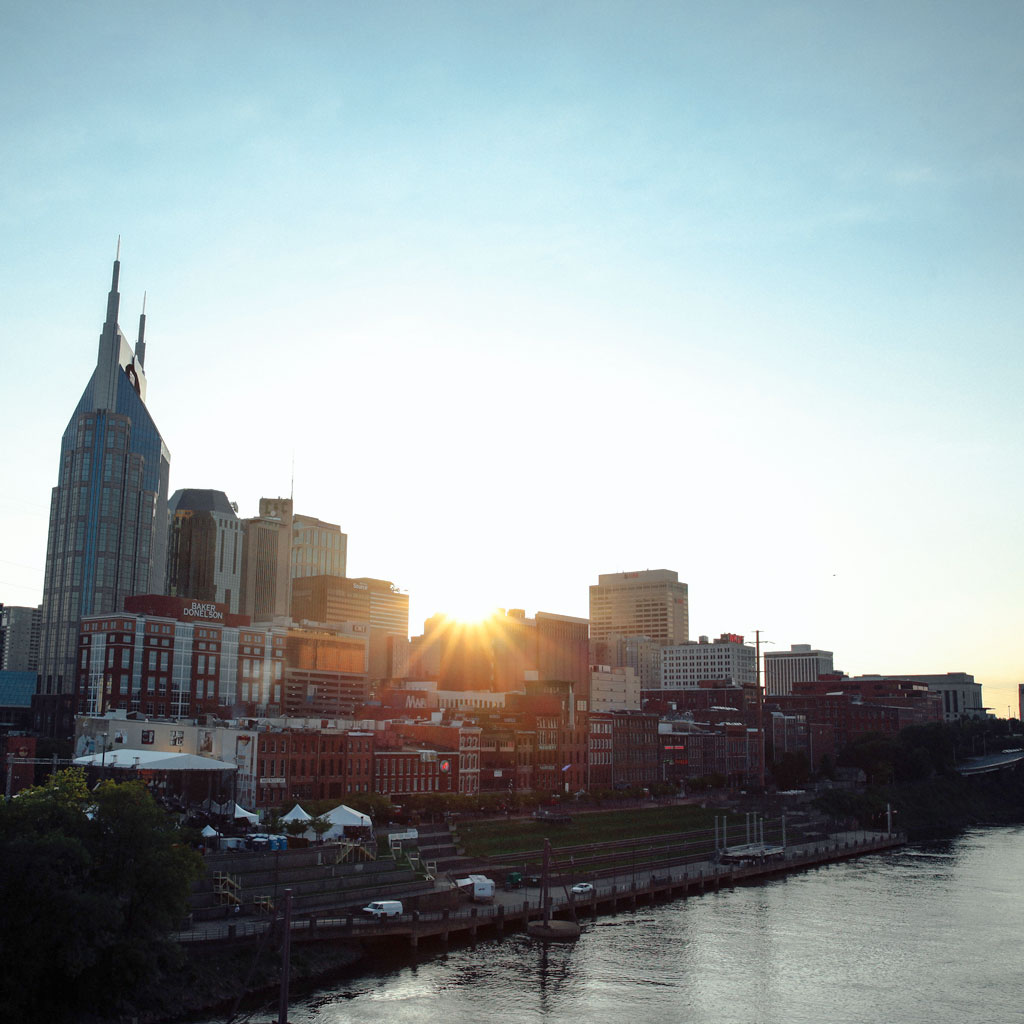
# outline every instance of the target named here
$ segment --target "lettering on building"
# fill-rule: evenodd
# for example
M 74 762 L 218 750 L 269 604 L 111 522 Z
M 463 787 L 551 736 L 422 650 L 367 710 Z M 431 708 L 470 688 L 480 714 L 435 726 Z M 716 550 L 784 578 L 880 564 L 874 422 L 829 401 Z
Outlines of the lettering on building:
M 194 601 L 183 609 L 183 615 L 187 617 L 208 620 L 223 620 L 223 612 L 218 609 L 216 604 Z

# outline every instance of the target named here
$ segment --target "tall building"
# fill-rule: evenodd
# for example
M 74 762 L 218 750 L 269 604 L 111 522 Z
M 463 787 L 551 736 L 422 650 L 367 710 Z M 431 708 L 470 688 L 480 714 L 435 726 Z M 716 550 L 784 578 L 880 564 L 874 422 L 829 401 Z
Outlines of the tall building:
M 793 644 L 789 651 L 766 652 L 764 656 L 766 694 L 770 696 L 779 696 L 792 694 L 795 682 L 815 682 L 820 676 L 833 674 L 833 652 L 813 649 L 807 644 Z
M 599 575 L 599 584 L 590 586 L 590 641 L 605 641 L 612 632 L 627 636 L 643 636 L 663 644 L 682 643 L 688 641 L 688 585 L 680 582 L 675 571 L 661 569 Z
M 341 578 L 330 575 L 319 575 L 293 580 L 292 612 L 295 620 L 322 623 L 363 622 L 394 635 L 408 637 L 408 608 L 409 596 L 389 581 L 370 578 Z
M 62 437 L 57 486 L 52 491 L 43 596 L 39 691 L 34 712 L 35 728 L 52 735 L 67 734 L 71 724 L 68 696 L 74 691 L 79 622 L 83 617 L 122 611 L 126 597 L 164 587 L 168 527 L 167 508 L 170 455 L 146 406 L 145 345 L 145 312 L 140 316 L 138 339 L 134 351 L 118 326 L 120 261 L 115 259 L 105 321 L 99 340 L 96 366 Z
M 292 616 L 295 621 L 328 624 L 350 623 L 361 624 L 368 630 L 369 646 L 368 672 L 372 679 L 393 678 L 394 660 L 390 655 L 392 637 L 408 641 L 408 611 L 409 595 L 388 581 L 371 578 L 348 579 L 330 575 L 319 575 L 292 579 Z
M 242 603 L 241 612 L 250 616 L 253 622 L 287 621 L 290 613 L 291 587 L 291 545 L 293 516 L 291 499 L 277 498 L 271 499 L 261 498 L 259 504 L 259 516 L 244 520 L 244 533 L 241 581 Z
M 313 576 L 345 577 L 347 557 L 347 535 L 343 533 L 338 525 L 324 522 L 316 518 L 298 514 L 293 517 L 291 547 L 291 576 L 292 580 Z
M 37 672 L 39 659 L 41 609 L 37 607 L 7 606 L 0 604 L 0 671 Z
M 259 516 L 243 521 L 244 538 L 241 585 L 242 593 L 241 611 L 251 616 L 253 622 L 286 621 L 292 616 L 293 581 L 326 576 L 343 579 L 346 570 L 347 538 L 338 525 L 325 522 L 314 517 L 294 514 L 292 498 L 260 498 Z
M 242 524 L 236 513 L 236 508 L 222 491 L 198 489 L 176 490 L 169 503 L 171 521 L 168 547 L 167 594 L 226 605 L 233 615 L 239 611 L 242 562 Z
M 424 635 L 410 642 L 410 672 L 413 678 L 431 678 L 439 680 L 439 688 L 461 691 L 490 690 L 500 692 L 522 691 L 527 682 L 566 684 L 578 699 L 586 701 L 590 679 L 587 619 L 539 611 L 534 618 L 528 618 L 522 608 L 498 612 L 478 623 L 466 623 L 438 614 L 424 622 Z

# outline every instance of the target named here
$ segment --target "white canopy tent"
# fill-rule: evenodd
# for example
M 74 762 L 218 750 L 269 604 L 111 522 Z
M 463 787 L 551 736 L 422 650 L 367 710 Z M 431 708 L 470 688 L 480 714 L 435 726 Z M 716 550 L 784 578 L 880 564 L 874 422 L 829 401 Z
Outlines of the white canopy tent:
M 331 829 L 322 837 L 328 841 L 343 837 L 345 827 L 372 827 L 372 821 L 368 816 L 345 805 L 340 805 L 324 815 L 331 822 Z
M 237 765 L 213 758 L 191 754 L 145 749 L 118 748 L 103 753 L 91 754 L 73 759 L 73 764 L 89 767 L 121 768 L 158 771 L 237 771 Z
M 234 806 L 234 811 L 233 818 L 236 820 L 241 818 L 247 820 L 250 824 L 254 825 L 258 824 L 259 818 L 256 813 L 248 811 L 236 803 Z
M 307 821 L 314 817 L 304 810 L 300 805 L 296 804 L 288 813 L 282 816 L 280 820 L 285 823 L 293 821 Z

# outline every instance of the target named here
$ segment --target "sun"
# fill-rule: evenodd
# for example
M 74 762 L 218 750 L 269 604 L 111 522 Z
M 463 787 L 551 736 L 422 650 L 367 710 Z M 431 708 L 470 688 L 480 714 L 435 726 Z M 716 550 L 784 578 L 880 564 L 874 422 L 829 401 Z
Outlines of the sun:
M 478 625 L 492 618 L 499 610 L 497 606 L 483 602 L 462 599 L 445 608 L 442 614 L 457 624 L 464 626 L 473 626 Z

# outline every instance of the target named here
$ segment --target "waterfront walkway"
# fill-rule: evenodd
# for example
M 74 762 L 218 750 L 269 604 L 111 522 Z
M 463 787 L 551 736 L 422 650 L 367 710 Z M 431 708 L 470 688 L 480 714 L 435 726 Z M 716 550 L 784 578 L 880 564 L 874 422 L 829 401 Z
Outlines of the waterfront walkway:
M 728 864 L 706 860 L 662 867 L 657 874 L 622 873 L 595 881 L 593 893 L 573 898 L 567 887 L 549 892 L 551 912 L 554 916 L 594 917 L 647 902 L 680 898 L 744 883 L 751 883 L 772 876 L 888 849 L 905 844 L 905 837 L 898 833 L 856 831 L 839 833 L 815 841 L 787 846 L 779 856 L 758 861 Z M 506 928 L 522 928 L 529 921 L 543 916 L 539 888 L 509 892 L 497 891 L 493 903 L 436 911 L 412 912 L 387 922 L 351 915 L 342 916 L 318 915 L 291 921 L 292 941 L 349 941 L 366 942 L 400 939 L 415 947 L 425 938 L 447 943 L 450 937 L 475 938 L 481 929 L 501 935 Z M 264 936 L 277 922 L 270 918 L 231 918 L 200 923 L 176 936 L 181 943 L 227 943 Z M 449 883 L 438 881 L 438 888 L 449 888 Z

